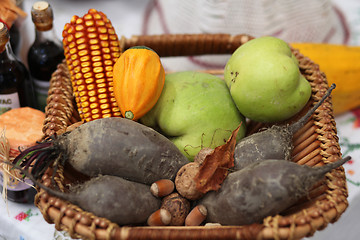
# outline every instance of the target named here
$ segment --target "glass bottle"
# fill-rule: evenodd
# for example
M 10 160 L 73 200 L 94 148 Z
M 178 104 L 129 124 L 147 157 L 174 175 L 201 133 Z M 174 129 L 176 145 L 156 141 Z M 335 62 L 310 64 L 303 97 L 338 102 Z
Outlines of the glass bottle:
M 10 29 L 9 34 L 10 32 L 10 44 L 12 48 L 12 49 L 16 56 L 18 54 L 20 49 L 19 50 L 20 44 L 20 33 L 19 29 L 18 24 L 19 23 L 15 22 Z
M 17 59 L 12 50 L 9 39 L 10 40 L 9 31 L 4 23 L 0 22 L 0 114 L 1 114 L 13 108 L 23 107 L 27 106 L 32 107 L 36 107 L 35 102 L 34 91 L 29 72 L 25 66 L 21 61 Z
M 33 4 L 31 11 L 32 20 L 35 26 L 35 39 L 28 52 L 28 62 L 30 73 L 34 82 L 35 91 L 38 105 L 40 110 L 44 111 L 45 109 L 49 86 L 52 73 L 56 70 L 57 66 L 64 58 L 62 43 L 57 37 L 55 33 L 55 29 L 53 27 L 53 12 L 49 3 L 44 1 L 38 1 Z
M 25 179 L 25 182 L 17 181 L 16 184 L 11 183 L 7 185 L 6 198 L 8 200 L 19 203 L 32 203 L 34 202 L 34 198 L 37 192 L 35 188 L 34 189 L 33 184 L 29 179 Z M 2 193 L 3 189 L 3 175 L 0 170 L 0 193 Z
M 35 101 L 33 89 L 29 73 L 24 64 L 17 59 L 12 50 L 9 39 L 10 39 L 9 31 L 4 23 L 0 22 L 0 114 L 12 109 L 26 106 L 33 107 Z M 15 184 L 9 183 L 7 190 L 7 199 L 17 202 L 25 203 L 33 201 L 36 191 L 31 185 L 31 182 L 26 183 L 14 181 L 17 183 Z M 0 170 L 0 190 L 2 193 L 3 187 L 3 180 L 2 167 Z

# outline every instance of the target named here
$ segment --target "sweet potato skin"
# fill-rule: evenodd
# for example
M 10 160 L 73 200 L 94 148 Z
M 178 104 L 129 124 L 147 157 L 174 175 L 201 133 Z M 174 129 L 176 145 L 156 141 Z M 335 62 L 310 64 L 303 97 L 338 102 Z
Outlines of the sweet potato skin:
M 207 222 L 218 223 L 225 225 L 245 225 L 255 223 L 260 223 L 265 217 L 275 215 L 286 209 L 297 202 L 300 198 L 305 196 L 313 185 L 324 177 L 325 173 L 342 164 L 349 159 L 344 159 L 337 162 L 320 167 L 312 167 L 300 165 L 289 161 L 279 160 L 268 160 L 261 162 L 252 164 L 238 171 L 230 173 L 222 185 L 219 191 L 208 192 L 200 201 L 199 204 L 203 204 L 208 210 Z
M 274 126 L 264 131 L 253 134 L 242 139 L 238 142 L 235 148 L 234 155 L 234 169 L 237 170 L 241 169 L 253 163 L 262 161 L 265 159 L 279 159 L 290 160 L 293 147 L 292 140 L 292 134 L 284 127 Z
M 85 123 L 57 140 L 57 144 L 61 151 L 66 153 L 66 158 L 69 164 L 76 170 L 88 176 L 92 177 L 101 174 L 118 176 L 129 180 L 147 184 L 149 185 L 160 179 L 169 179 L 174 180 L 176 173 L 184 164 L 188 163 L 187 159 L 170 140 L 152 129 L 136 122 L 127 119 L 114 117 L 112 118 L 105 118 Z
M 161 200 L 153 196 L 150 191 L 149 186 L 144 184 L 129 181 L 119 177 L 114 176 L 104 175 L 92 179 L 77 188 L 72 190 L 70 194 L 71 196 L 69 200 L 83 209 L 83 210 L 91 212 L 99 217 L 104 217 L 120 225 L 133 224 L 141 224 L 146 223 L 147 218 L 155 211 L 159 209 L 161 205 Z M 65 199 L 69 197 L 61 196 Z

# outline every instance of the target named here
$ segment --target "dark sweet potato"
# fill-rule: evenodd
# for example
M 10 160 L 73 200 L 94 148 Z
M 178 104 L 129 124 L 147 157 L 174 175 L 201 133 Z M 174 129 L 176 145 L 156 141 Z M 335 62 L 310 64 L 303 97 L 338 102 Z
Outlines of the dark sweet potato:
M 50 194 L 54 196 L 68 201 L 76 205 L 84 210 L 92 213 L 97 216 L 106 218 L 120 225 L 137 224 L 144 224 L 152 213 L 161 207 L 161 200 L 152 195 L 148 185 L 143 184 L 126 180 L 120 177 L 105 175 L 101 175 L 74 187 L 68 193 L 60 192 L 45 186 L 33 178 L 32 178 L 30 174 L 25 174 L 31 179 L 40 187 L 47 191 Z
M 265 130 L 248 136 L 240 140 L 237 144 L 234 153 L 234 169 L 241 169 L 250 164 L 255 162 L 262 161 L 265 159 L 281 159 L 290 160 L 293 147 L 292 140 L 293 136 L 300 128 L 304 126 L 315 111 L 325 100 L 336 86 L 333 84 L 319 102 L 301 118 L 296 122 L 290 125 L 280 126 L 275 125 Z
M 67 162 L 76 170 L 90 177 L 96 176 L 100 174 L 118 176 L 129 180 L 147 184 L 151 184 L 160 179 L 169 179 L 174 180 L 176 173 L 184 164 L 188 163 L 187 159 L 170 140 L 160 134 L 152 129 L 141 124 L 127 119 L 114 117 L 100 119 L 85 123 L 76 128 L 72 131 L 59 136 L 42 143 L 21 153 L 14 161 L 15 164 L 21 160 L 25 170 L 31 164 L 35 162 L 32 172 L 36 178 L 40 177 L 49 164 L 55 161 L 62 163 Z
M 230 173 L 227 177 L 219 191 L 209 192 L 198 202 L 207 208 L 207 222 L 218 223 L 225 225 L 243 225 L 261 222 L 265 217 L 275 215 L 286 209 L 294 204 L 301 198 L 307 195 L 310 188 L 324 177 L 326 173 L 340 166 L 350 159 L 349 157 L 320 167 L 311 167 L 304 165 L 299 165 L 291 161 L 277 160 L 270 160 L 254 163 L 238 171 Z

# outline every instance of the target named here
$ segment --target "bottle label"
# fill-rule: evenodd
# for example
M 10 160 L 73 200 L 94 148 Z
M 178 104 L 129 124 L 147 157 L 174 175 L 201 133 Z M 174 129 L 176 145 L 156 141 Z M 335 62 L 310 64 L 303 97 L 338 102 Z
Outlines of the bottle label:
M 10 179 L 7 183 L 7 189 L 11 191 L 21 191 L 29 189 L 33 184 L 31 180 L 27 179 L 24 180 L 24 182 L 20 181 L 11 181 L 14 179 Z M 3 186 L 3 175 L 1 171 L 0 172 L 0 185 Z
M 17 92 L 10 94 L 1 94 L 0 97 L 0 114 L 2 114 L 12 109 L 16 108 L 20 108 L 20 104 L 19 97 Z
M 36 79 L 34 79 L 34 83 L 36 96 L 37 102 L 40 110 L 44 111 L 45 110 L 48 93 L 50 82 L 48 81 L 43 81 Z

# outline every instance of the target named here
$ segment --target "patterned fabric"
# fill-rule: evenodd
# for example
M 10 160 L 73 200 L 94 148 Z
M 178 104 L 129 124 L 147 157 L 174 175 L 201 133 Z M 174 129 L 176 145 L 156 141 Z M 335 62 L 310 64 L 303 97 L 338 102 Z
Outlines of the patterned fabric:
M 349 193 L 348 199 L 350 203 L 353 198 L 358 194 L 360 194 L 360 137 L 360 108 L 348 113 L 343 115 L 336 118 L 339 140 L 343 156 L 350 156 L 353 158 L 344 165 L 346 173 L 347 182 Z
M 23 204 L 11 202 L 9 200 L 6 204 L 3 199 L 0 199 L 0 240 L 24 240 L 41 239 L 48 240 L 53 239 L 55 228 L 54 230 L 54 225 L 47 224 L 44 219 L 38 208 L 37 208 L 32 204 Z

